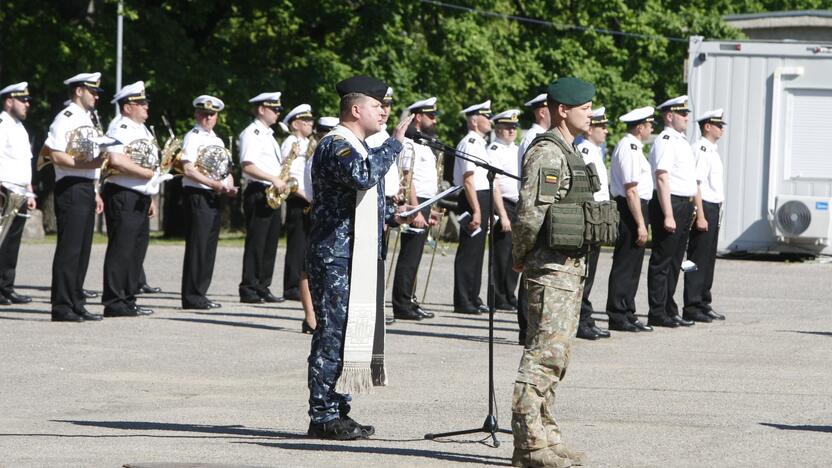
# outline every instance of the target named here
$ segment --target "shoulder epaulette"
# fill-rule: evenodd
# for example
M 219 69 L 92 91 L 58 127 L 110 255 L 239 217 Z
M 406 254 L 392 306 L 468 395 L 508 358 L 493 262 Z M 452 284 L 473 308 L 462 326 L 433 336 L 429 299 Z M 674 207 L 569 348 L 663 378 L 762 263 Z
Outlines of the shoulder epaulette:
M 491 144 L 493 145 L 489 148 L 492 150 L 496 150 L 498 147 L 498 145 L 496 144 Z
M 67 110 L 62 114 L 66 116 L 66 117 L 70 117 L 72 114 L 73 113 L 69 110 Z
M 630 147 L 632 150 L 637 150 L 637 145 L 633 143 L 632 144 L 631 142 Z
M 662 138 L 662 139 L 667 140 L 671 137 L 667 134 L 665 134 Z
M 124 129 L 128 128 L 126 124 L 122 124 L 121 123 L 120 128 Z
M 704 145 L 702 146 L 701 147 L 701 151 L 706 152 L 707 150 L 707 149 Z
M 585 154 L 588 154 L 589 153 L 589 149 L 585 147 L 581 149 L 581 152 Z
M 199 133 L 198 129 L 194 128 L 192 131 L 192 133 L 198 134 Z
M 468 142 L 471 143 L 475 143 L 475 141 L 476 141 L 474 137 L 472 137 L 468 139 Z
M 254 129 L 254 133 L 255 135 L 259 135 L 260 132 L 259 129 Z

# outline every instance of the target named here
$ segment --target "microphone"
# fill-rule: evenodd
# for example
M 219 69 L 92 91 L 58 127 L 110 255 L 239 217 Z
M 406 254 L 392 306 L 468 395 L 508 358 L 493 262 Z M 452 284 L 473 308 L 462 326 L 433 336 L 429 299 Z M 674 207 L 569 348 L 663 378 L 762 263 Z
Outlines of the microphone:
M 429 145 L 431 144 L 444 146 L 444 144 L 440 141 L 434 137 L 429 136 L 417 130 L 412 126 L 407 129 L 404 136 L 418 143 Z

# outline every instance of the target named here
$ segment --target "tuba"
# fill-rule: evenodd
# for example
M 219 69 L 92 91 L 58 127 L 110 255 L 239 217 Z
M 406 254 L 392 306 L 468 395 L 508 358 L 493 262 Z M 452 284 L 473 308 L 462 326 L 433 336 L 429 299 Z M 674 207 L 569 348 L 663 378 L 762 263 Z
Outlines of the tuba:
M 124 154 L 128 156 L 132 162 L 144 168 L 150 169 L 154 171 L 159 167 L 160 163 L 158 147 L 154 141 L 150 139 L 138 139 L 124 146 Z M 109 167 L 109 156 L 102 166 L 102 178 L 114 175 L 121 175 L 118 171 Z
M 269 186 L 266 190 L 266 201 L 269 207 L 276 210 L 288 197 L 292 193 L 296 192 L 299 186 L 298 181 L 294 178 L 289 176 L 292 163 L 297 158 L 299 151 L 299 143 L 295 141 L 286 160 L 283 162 L 279 176 L 280 179 L 286 182 L 287 186 L 286 190 L 282 193 L 278 193 L 274 186 Z M 312 146 L 312 141 L 310 141 L 309 146 Z M 308 149 L 306 156 L 308 158 Z
M 195 167 L 207 177 L 216 181 L 222 181 L 229 175 L 233 164 L 230 151 L 225 147 L 217 145 L 207 145 L 199 148 Z
M 27 197 L 33 195 L 27 192 L 26 187 L 6 182 L 3 182 L 0 186 L 0 245 L 1 247 L 8 233 L 12 223 L 17 216 L 28 217 L 28 215 L 20 214 L 19 211 L 27 201 Z

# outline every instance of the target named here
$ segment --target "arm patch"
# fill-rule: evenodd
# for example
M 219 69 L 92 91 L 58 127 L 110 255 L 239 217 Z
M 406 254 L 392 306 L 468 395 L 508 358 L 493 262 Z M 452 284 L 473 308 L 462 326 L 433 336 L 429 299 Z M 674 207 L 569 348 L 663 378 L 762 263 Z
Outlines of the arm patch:
M 259 129 L 254 129 L 254 133 L 255 135 L 259 135 L 260 131 L 259 133 Z
M 589 154 L 589 152 L 588 148 L 582 148 L 581 151 L 584 154 Z
M 539 188 L 538 191 L 540 198 L 547 197 L 545 198 L 552 197 L 552 201 L 557 195 L 559 187 L 559 170 L 554 168 L 540 168 Z
M 497 149 L 497 145 L 495 144 L 493 144 L 490 148 L 491 150 L 495 150 Z
M 661 138 L 664 140 L 669 140 L 670 136 L 667 134 L 666 134 Z
M 68 117 L 72 116 L 72 112 L 68 110 L 66 110 L 63 114 L 67 117 Z
M 707 150 L 705 146 L 701 146 L 701 151 L 706 152 L 707 152 Z
M 637 145 L 633 143 L 632 144 L 631 142 L 630 147 L 632 150 L 637 150 Z
M 475 139 L 476 138 L 472 137 L 468 139 L 468 142 L 471 143 L 475 143 Z
M 120 128 L 125 129 L 127 129 L 127 125 L 126 124 L 122 124 L 121 123 Z

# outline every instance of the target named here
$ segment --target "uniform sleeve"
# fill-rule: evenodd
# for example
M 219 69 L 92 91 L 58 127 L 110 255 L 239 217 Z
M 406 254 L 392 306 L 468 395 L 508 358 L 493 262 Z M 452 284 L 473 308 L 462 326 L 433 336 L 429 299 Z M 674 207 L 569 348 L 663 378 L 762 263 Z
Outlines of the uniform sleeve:
M 403 144 L 403 148 L 399 156 L 399 161 L 400 167 L 407 171 L 415 170 L 415 166 L 416 166 L 414 158 L 416 157 L 413 146 L 413 142 L 407 141 Z
M 48 148 L 57 151 L 65 151 L 67 146 L 67 140 L 66 135 L 67 131 L 66 124 L 66 119 L 59 115 L 52 123 L 49 128 L 48 135 L 45 144 Z
M 120 143 L 119 144 L 111 145 L 106 147 L 106 153 L 115 153 L 124 154 L 124 144 L 125 136 L 123 130 L 117 125 L 111 125 L 107 132 L 107 136 L 116 140 Z
M 617 162 L 622 175 L 622 184 L 624 185 L 638 182 L 641 171 L 641 166 L 640 162 L 637 158 L 644 156 L 636 152 L 638 150 L 622 149 L 620 156 Z
M 402 144 L 396 140 L 391 138 L 385 141 L 381 146 L 369 150 L 367 158 L 363 158 L 346 140 L 341 139 L 335 140 L 331 146 L 330 157 L 336 160 L 324 162 L 333 168 L 333 176 L 344 185 L 355 190 L 366 190 L 378 184 L 384 177 L 387 171 L 395 161 L 397 156 L 402 151 Z
M 194 131 L 190 131 L 184 138 L 183 142 L 182 155 L 182 162 L 189 162 L 193 163 L 196 162 L 198 153 L 200 139 Z
M 653 171 L 665 171 L 670 172 L 675 163 L 675 153 L 673 150 L 673 145 L 670 140 L 668 135 L 664 135 L 655 141 L 654 146 L 654 161 Z
M 708 153 L 698 148 L 694 148 L 694 155 L 696 159 L 696 179 L 700 182 L 704 181 L 708 179 L 708 175 L 710 171 L 710 161 Z
M 293 144 L 295 140 L 292 136 L 286 138 L 280 146 L 281 161 L 285 161 L 288 157 L 291 151 Z
M 558 151 L 553 144 L 539 144 L 529 150 L 524 160 L 522 168 L 522 178 L 517 209 L 517 219 L 512 228 L 513 254 L 516 264 L 523 264 L 527 255 L 534 247 L 543 224 L 548 207 L 557 200 L 561 181 L 561 164 L 544 164 L 548 158 L 543 157 L 546 152 Z
M 239 137 L 239 157 L 240 163 L 247 162 L 255 163 L 253 155 L 256 148 L 256 143 L 252 141 L 253 139 L 251 134 L 247 131 L 243 131 Z

